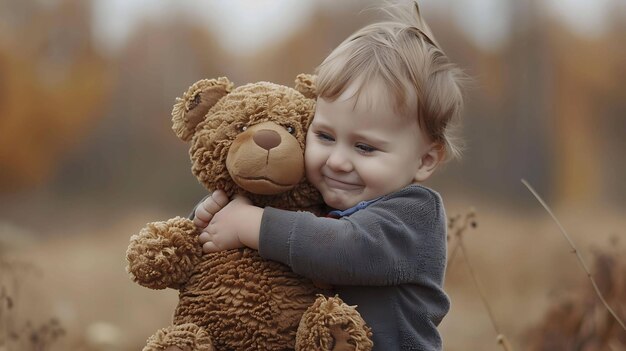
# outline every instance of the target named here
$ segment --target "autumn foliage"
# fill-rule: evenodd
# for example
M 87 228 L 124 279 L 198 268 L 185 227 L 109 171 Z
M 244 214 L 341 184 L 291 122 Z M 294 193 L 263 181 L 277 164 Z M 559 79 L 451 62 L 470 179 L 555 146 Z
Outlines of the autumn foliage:
M 60 6 L 52 7 L 27 6 L 32 0 L 22 2 L 27 20 L 2 23 L 0 30 L 0 170 L 0 192 L 35 184 L 48 178 L 61 157 L 83 137 L 99 116 L 111 85 L 111 79 L 107 72 L 107 63 L 94 49 L 91 40 L 88 7 L 78 1 L 64 1 Z

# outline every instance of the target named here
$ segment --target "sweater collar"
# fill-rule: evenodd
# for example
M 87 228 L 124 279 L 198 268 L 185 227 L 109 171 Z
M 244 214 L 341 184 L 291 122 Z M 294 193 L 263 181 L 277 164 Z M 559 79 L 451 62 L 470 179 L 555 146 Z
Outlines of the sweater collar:
M 371 204 L 381 199 L 382 197 L 383 196 L 367 201 L 362 201 L 352 207 L 342 211 L 340 210 L 334 210 L 329 212 L 327 216 L 334 218 L 340 218 L 346 216 L 348 216 L 358 211 L 367 207 Z

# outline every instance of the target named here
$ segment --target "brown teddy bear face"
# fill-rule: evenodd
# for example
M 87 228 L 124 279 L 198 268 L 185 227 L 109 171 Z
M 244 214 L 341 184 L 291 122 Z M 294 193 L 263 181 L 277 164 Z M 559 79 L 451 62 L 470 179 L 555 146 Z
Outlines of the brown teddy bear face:
M 244 194 L 260 205 L 279 204 L 283 207 L 303 207 L 320 204 L 322 200 L 318 193 L 305 179 L 304 164 L 304 151 L 306 131 L 314 113 L 315 100 L 292 88 L 267 82 L 247 84 L 230 91 L 233 85 L 224 78 L 193 85 L 173 109 L 174 129 L 182 139 L 191 139 L 190 153 L 193 173 L 208 190 L 223 189 L 230 195 L 237 193 Z M 275 195 L 268 199 L 267 195 Z M 190 128 L 196 122 L 195 128 Z
M 295 128 L 291 126 L 284 127 L 272 121 L 268 121 L 250 126 L 241 127 L 244 131 L 235 138 L 230 147 L 226 160 L 226 165 L 229 173 L 234 182 L 242 188 L 253 193 L 267 195 L 275 195 L 292 189 L 300 182 L 304 175 L 304 158 L 300 142 L 291 133 L 296 133 Z

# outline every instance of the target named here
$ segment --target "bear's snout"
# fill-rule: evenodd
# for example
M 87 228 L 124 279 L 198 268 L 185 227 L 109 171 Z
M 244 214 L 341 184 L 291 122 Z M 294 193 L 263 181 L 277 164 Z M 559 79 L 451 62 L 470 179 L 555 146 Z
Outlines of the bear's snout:
M 281 137 L 276 131 L 267 129 L 263 129 L 255 132 L 253 136 L 253 141 L 259 146 L 268 151 L 278 146 L 281 142 Z

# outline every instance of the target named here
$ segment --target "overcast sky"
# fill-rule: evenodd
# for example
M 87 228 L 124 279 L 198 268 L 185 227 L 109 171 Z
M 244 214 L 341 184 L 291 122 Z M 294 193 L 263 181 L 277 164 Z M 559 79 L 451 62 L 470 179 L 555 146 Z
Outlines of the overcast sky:
M 141 19 L 147 18 L 156 19 L 178 12 L 194 20 L 204 23 L 213 31 L 218 34 L 218 38 L 226 49 L 234 53 L 244 54 L 255 50 L 270 41 L 279 39 L 291 31 L 300 23 L 305 22 L 315 6 L 322 5 L 328 8 L 343 6 L 348 2 L 359 4 L 358 0 L 342 0 L 343 4 L 338 6 L 339 1 L 323 0 L 175 0 L 94 0 L 95 34 L 99 43 L 107 49 L 117 50 Z M 510 19 L 514 15 L 507 6 L 508 2 L 500 0 L 421 0 L 420 4 L 427 21 L 429 11 L 437 11 L 450 14 L 468 34 L 469 39 L 485 49 L 497 49 L 502 42 L 506 40 L 509 31 Z M 606 30 L 607 16 L 614 8 L 608 5 L 625 0 L 542 0 L 538 2 L 546 5 L 546 15 L 557 17 L 577 34 L 591 37 L 601 35 Z M 626 6 L 621 6 L 619 11 L 626 11 Z

